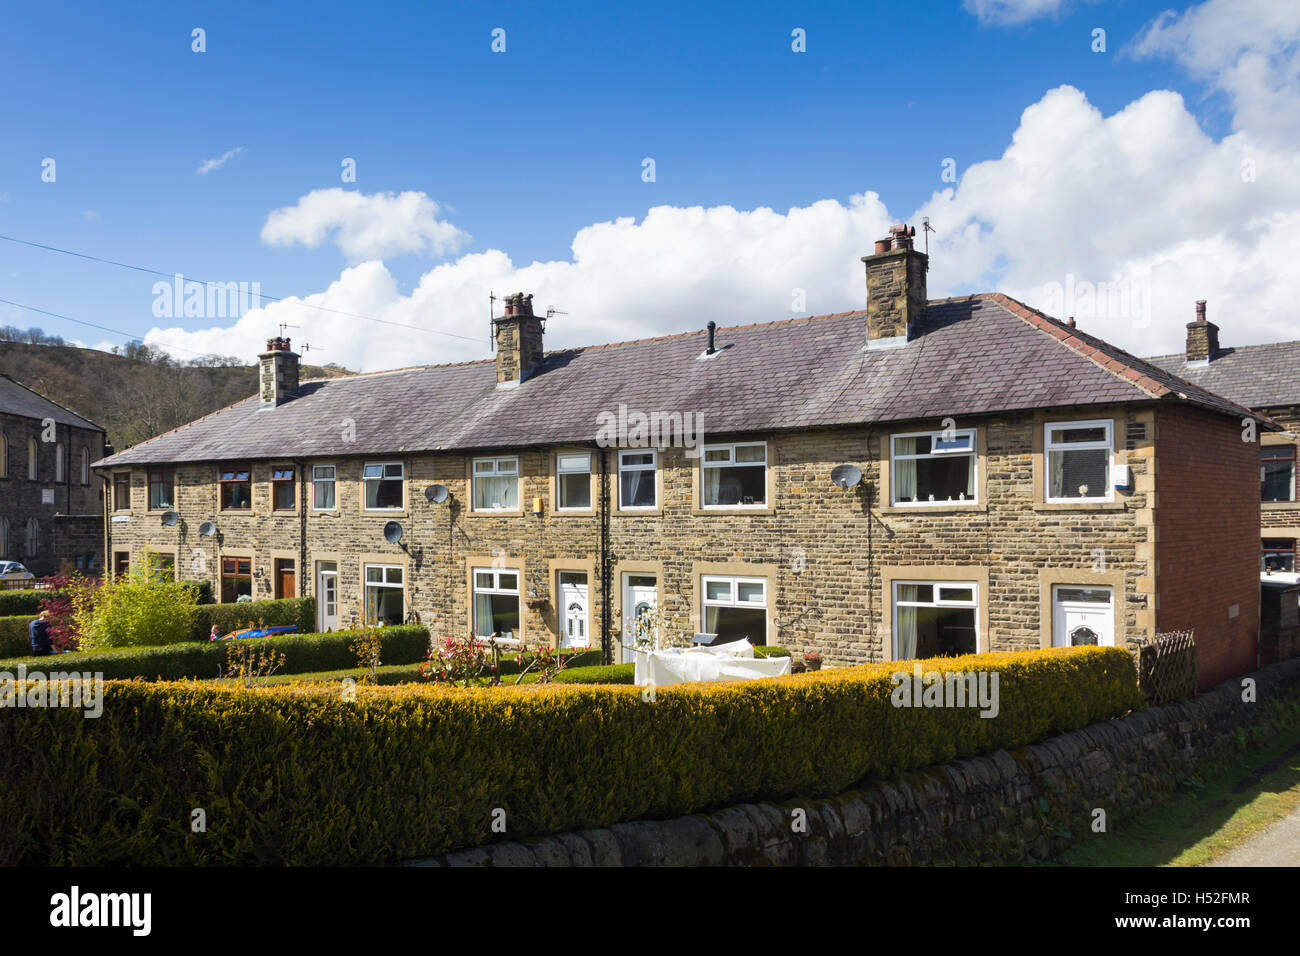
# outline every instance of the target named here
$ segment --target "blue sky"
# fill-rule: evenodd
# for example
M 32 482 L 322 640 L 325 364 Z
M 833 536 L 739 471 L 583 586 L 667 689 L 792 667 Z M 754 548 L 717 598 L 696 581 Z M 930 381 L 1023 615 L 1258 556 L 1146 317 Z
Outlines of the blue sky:
M 498 249 L 518 271 L 532 262 L 567 262 L 579 230 L 661 206 L 788 210 L 874 191 L 892 216 L 910 216 L 944 188 L 940 164 L 951 156 L 961 177 L 971 165 L 1003 157 L 1029 108 L 1054 88 L 1074 87 L 1106 118 L 1156 89 L 1180 92 L 1187 113 L 1212 144 L 1234 132 L 1234 103 L 1212 77 L 1194 76 L 1176 56 L 1127 55 L 1122 52 L 1164 9 L 1163 3 L 1047 3 L 1048 14 L 1020 23 L 992 22 L 957 3 L 567 5 L 551 11 L 529 4 L 464 5 L 323 3 L 282 9 L 270 4 L 132 4 L 128 13 L 93 3 L 10 6 L 0 36 L 0 70 L 5 90 L 0 165 L 0 233 L 197 278 L 256 281 L 279 297 L 318 294 L 363 259 L 379 259 L 403 296 L 439 264 Z M 416 192 L 437 204 L 437 216 L 471 237 L 451 250 L 351 256 L 336 243 L 271 245 L 259 236 L 269 214 L 318 189 L 365 194 Z M 0 297 L 143 336 L 158 325 L 215 329 L 209 320 L 162 322 L 150 312 L 152 277 L 0 242 Z M 695 326 L 678 312 L 627 322 L 587 314 L 583 331 L 598 338 Z M 0 305 L 0 320 L 94 343 L 122 341 L 117 337 Z M 318 360 L 357 365 L 345 334 L 308 325 L 326 350 Z M 428 321 L 447 330 L 481 318 L 464 297 Z M 205 350 L 222 337 L 188 338 L 158 339 L 178 349 Z M 620 267 L 587 282 L 616 284 L 638 262 L 631 253 Z M 707 307 L 709 286 L 700 285 L 676 299 Z M 1000 279 L 996 248 L 977 278 Z M 355 158 L 357 182 L 340 181 L 340 161 Z M 791 51 L 793 28 L 806 29 L 807 53 Z M 491 52 L 492 29 L 506 30 L 506 53 Z M 206 30 L 206 53 L 190 50 L 194 27 Z M 1092 52 L 1094 28 L 1106 29 L 1107 52 Z M 55 183 L 40 179 L 45 157 L 57 161 Z M 237 154 L 204 175 L 198 166 L 231 151 Z M 655 159 L 655 182 L 641 181 L 645 157 Z M 784 318 L 790 307 L 776 304 L 759 318 Z M 362 295 L 366 308 L 388 308 Z

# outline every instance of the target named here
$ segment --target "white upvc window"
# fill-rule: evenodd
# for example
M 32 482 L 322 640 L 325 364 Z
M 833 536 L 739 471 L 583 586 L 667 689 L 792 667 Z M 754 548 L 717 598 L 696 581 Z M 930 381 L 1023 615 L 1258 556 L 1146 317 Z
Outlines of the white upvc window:
M 702 596 L 702 632 L 718 634 L 718 643 L 747 639 L 754 645 L 766 645 L 767 623 L 767 579 L 758 577 L 703 575 L 701 579 Z
M 767 503 L 767 479 L 766 442 L 746 442 L 704 446 L 702 458 L 701 504 L 703 508 L 732 508 L 765 507 Z
M 895 581 L 893 585 L 894 660 L 902 660 L 976 653 L 978 649 L 978 625 L 979 587 L 976 582 L 928 581 Z
M 1104 419 L 1074 422 L 1049 423 L 1044 426 L 1044 477 L 1045 483 L 1044 500 L 1049 503 L 1104 502 L 1113 500 L 1111 473 L 1113 462 L 1113 420 Z
M 520 507 L 519 500 L 519 474 L 518 457 L 475 458 L 472 463 L 473 507 L 474 511 L 518 511 Z
M 384 565 L 366 564 L 364 568 L 365 588 L 366 624 L 372 626 L 388 626 L 399 625 L 404 622 L 404 568 L 399 565 Z
M 372 462 L 363 464 L 364 511 L 401 511 L 404 507 L 404 465 L 400 462 Z
M 336 465 L 312 465 L 312 509 L 316 511 L 333 511 L 336 507 Z
M 556 510 L 591 510 L 591 468 L 592 456 L 590 452 L 557 453 L 556 460 Z
M 484 637 L 496 635 L 509 638 L 518 637 L 521 619 L 520 608 L 520 572 L 514 569 L 473 568 L 473 610 L 475 635 Z
M 891 436 L 891 505 L 908 507 L 945 506 L 977 503 L 976 468 L 976 433 L 973 428 L 947 431 L 917 432 Z
M 653 449 L 635 449 L 619 451 L 619 510 L 652 510 L 657 508 L 657 451 Z

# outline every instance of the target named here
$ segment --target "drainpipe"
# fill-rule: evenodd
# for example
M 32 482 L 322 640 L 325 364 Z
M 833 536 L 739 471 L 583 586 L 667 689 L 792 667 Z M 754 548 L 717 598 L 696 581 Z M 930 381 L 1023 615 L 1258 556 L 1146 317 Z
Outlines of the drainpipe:
M 612 586 L 611 569 L 609 564 L 610 508 L 609 480 L 606 449 L 602 447 L 599 452 L 600 464 L 600 570 L 601 592 L 601 645 L 604 664 L 612 664 L 611 617 L 611 594 Z
M 299 483 L 300 499 L 300 541 L 298 573 L 296 583 L 296 596 L 301 598 L 305 596 L 307 569 L 307 547 L 306 542 L 308 491 L 306 476 L 306 465 L 300 461 L 294 461 L 294 466 L 296 470 Z

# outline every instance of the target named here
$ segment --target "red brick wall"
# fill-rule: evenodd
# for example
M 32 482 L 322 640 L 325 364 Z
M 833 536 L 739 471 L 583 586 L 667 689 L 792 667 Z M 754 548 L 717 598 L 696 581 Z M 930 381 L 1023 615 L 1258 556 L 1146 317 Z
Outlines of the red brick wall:
M 1257 667 L 1260 598 L 1259 567 L 1260 518 L 1258 444 L 1243 441 L 1240 421 L 1182 406 L 1160 408 L 1157 415 L 1156 454 L 1157 597 L 1156 631 L 1195 629 L 1198 681 L 1202 689 Z

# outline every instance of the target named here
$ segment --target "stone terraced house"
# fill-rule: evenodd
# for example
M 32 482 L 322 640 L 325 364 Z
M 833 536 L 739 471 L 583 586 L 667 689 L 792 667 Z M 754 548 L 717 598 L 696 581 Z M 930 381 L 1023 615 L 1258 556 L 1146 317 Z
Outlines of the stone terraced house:
M 1300 498 L 1297 494 L 1297 448 L 1300 443 L 1300 341 L 1231 348 L 1220 347 L 1218 326 L 1207 320 L 1205 300 L 1197 301 L 1196 320 L 1188 324 L 1185 353 L 1155 357 L 1148 360 L 1178 376 L 1268 416 L 1285 428 L 1285 432 L 1263 432 L 1259 437 L 1261 520 L 1260 571 L 1298 572 L 1297 546 L 1300 541 Z
M 120 570 L 150 548 L 183 578 L 209 579 L 224 600 L 315 594 L 320 628 L 347 627 L 361 615 L 393 622 L 417 618 L 438 635 L 508 633 L 530 643 L 601 647 L 615 661 L 638 616 L 657 606 L 676 641 L 700 632 L 819 651 L 833 664 L 1081 643 L 1126 645 L 1168 630 L 1195 628 L 1203 686 L 1255 666 L 1259 621 L 1257 449 L 1240 438 L 1250 410 L 998 293 L 927 301 L 927 258 L 898 230 L 866 258 L 867 306 L 859 311 L 546 352 L 530 296 L 510 296 L 495 326 L 496 359 L 302 382 L 287 339 L 267 343 L 260 394 L 112 456 L 98 465 L 111 491 L 105 549 Z M 842 488 L 830 476 L 840 464 L 852 469 Z M 1209 539 L 1213 557 L 1193 549 Z
M 99 482 L 92 482 L 92 467 L 107 451 L 103 428 L 6 376 L 0 375 L 0 559 L 22 562 L 36 576 L 56 573 L 62 563 L 87 571 L 102 567 L 103 523 L 102 491 Z

